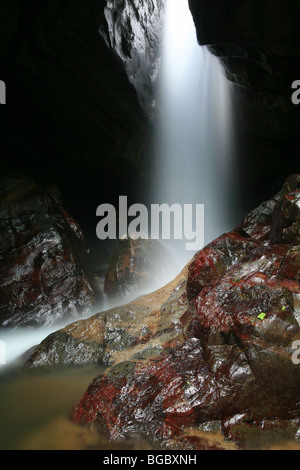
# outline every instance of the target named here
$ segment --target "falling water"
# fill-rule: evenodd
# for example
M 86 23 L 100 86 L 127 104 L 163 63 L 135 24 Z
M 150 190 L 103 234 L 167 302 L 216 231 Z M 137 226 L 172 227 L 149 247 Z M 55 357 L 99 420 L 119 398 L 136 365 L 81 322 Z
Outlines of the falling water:
M 157 103 L 159 125 L 157 134 L 154 185 L 152 189 L 152 201 L 157 203 L 198 204 L 205 204 L 204 243 L 206 244 L 224 232 L 232 228 L 232 209 L 234 170 L 234 141 L 230 82 L 226 78 L 219 60 L 204 47 L 198 45 L 193 21 L 188 5 L 188 0 L 167 0 L 165 27 L 162 48 L 162 58 L 160 80 Z M 185 264 L 194 254 L 185 250 L 183 242 L 173 241 L 168 244 L 170 248 L 176 250 L 176 258 L 181 257 L 181 263 Z

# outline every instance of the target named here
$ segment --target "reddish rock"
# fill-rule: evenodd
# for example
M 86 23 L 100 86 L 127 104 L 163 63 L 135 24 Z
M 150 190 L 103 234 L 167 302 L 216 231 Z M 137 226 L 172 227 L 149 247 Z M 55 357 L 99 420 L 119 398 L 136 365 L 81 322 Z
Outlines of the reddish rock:
M 299 244 L 300 240 L 300 236 L 299 232 L 300 226 L 300 193 L 298 190 L 282 196 L 276 205 L 273 216 L 273 225 L 270 238 L 273 243 L 280 242 L 296 244 Z
M 238 231 L 234 231 L 223 235 L 211 243 L 196 255 L 190 267 L 187 283 L 187 290 L 189 298 L 192 299 L 203 290 L 210 290 L 224 275 L 228 268 L 239 262 L 251 250 L 256 246 L 255 241 L 242 235 Z
M 236 413 L 243 401 L 245 382 L 247 377 L 252 382 L 251 372 L 247 367 L 246 358 L 234 347 L 227 348 L 227 356 L 223 355 L 223 361 L 215 371 L 205 362 L 200 341 L 194 338 L 187 341 L 184 345 L 173 348 L 159 357 L 148 361 L 135 363 L 129 362 L 120 364 L 102 376 L 94 380 L 79 404 L 74 410 L 72 417 L 77 422 L 93 425 L 113 439 L 136 437 L 150 437 L 155 440 L 161 441 L 184 436 L 183 429 L 187 426 L 192 426 L 205 421 L 209 418 L 218 420 L 222 413 L 231 415 Z M 241 368 L 240 374 L 236 373 L 235 389 L 231 379 L 231 374 Z
M 83 313 L 87 314 L 91 309 L 95 295 L 92 278 L 87 267 L 86 260 L 87 251 L 85 246 L 83 234 L 80 228 L 63 207 L 54 188 L 42 189 L 29 179 L 17 177 L 7 179 L 1 182 L 0 189 L 0 251 L 1 255 L 0 264 L 0 326 L 51 324 L 57 323 L 63 319 L 75 317 Z
M 161 287 L 162 280 L 166 279 L 177 272 L 177 266 L 168 250 L 156 240 L 146 239 L 121 239 L 117 248 L 112 254 L 106 274 L 105 279 L 104 292 L 109 297 L 118 300 L 130 300 L 135 296 Z
M 295 201 L 295 185 L 299 179 L 298 174 L 287 181 L 281 193 L 255 210 L 233 231 L 218 238 L 195 256 L 189 267 L 187 282 L 187 292 L 189 303 L 186 332 L 182 344 L 169 345 L 157 356 L 140 361 L 127 361 L 110 368 L 101 376 L 94 380 L 72 414 L 73 420 L 79 423 L 91 425 L 112 439 L 139 437 L 147 437 L 169 448 L 173 445 L 188 449 L 210 448 L 210 444 L 198 436 L 196 430 L 207 421 L 221 421 L 226 436 L 239 442 L 242 447 L 254 434 L 255 429 L 266 436 L 278 428 L 288 428 L 290 434 L 296 435 L 300 420 L 299 392 L 300 380 L 300 367 L 292 362 L 293 342 L 300 339 L 299 297 L 300 293 L 300 264 L 298 258 L 298 245 L 288 242 L 273 243 L 270 238 L 278 219 L 294 224 L 298 216 L 298 211 L 288 204 L 288 216 L 281 209 L 283 200 Z M 285 194 L 288 187 L 293 192 Z

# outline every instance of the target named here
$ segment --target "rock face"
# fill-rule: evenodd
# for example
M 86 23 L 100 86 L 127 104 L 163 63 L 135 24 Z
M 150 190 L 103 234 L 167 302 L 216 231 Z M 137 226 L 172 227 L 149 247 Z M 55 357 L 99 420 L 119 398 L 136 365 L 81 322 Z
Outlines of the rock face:
M 111 256 L 110 262 L 106 273 L 104 291 L 107 296 L 115 300 L 120 299 L 123 301 L 127 299 L 157 288 L 163 284 L 163 280 L 170 277 L 170 273 L 176 273 L 176 264 L 168 251 L 158 241 L 147 239 L 121 239 L 118 247 Z
M 293 104 L 291 99 L 293 91 L 292 83 L 300 77 L 299 44 L 300 9 L 293 0 L 271 2 L 267 0 L 257 2 L 250 0 L 242 0 L 238 2 L 234 0 L 188 0 L 196 27 L 199 44 L 207 46 L 210 51 L 218 57 L 224 66 L 227 77 L 233 84 L 234 96 L 234 109 L 237 116 L 237 134 L 240 145 L 236 167 L 241 176 L 240 195 L 247 201 L 246 208 L 254 207 L 280 190 L 282 179 L 297 171 L 297 156 L 300 150 L 299 127 L 299 117 L 300 107 Z
M 102 344 L 104 348 L 98 358 L 108 366 L 105 372 L 93 381 L 73 411 L 72 418 L 75 422 L 92 426 L 112 439 L 146 438 L 165 448 L 199 449 L 224 448 L 224 444 L 205 439 L 202 430 L 221 429 L 226 439 L 233 439 L 241 449 L 272 436 L 296 437 L 300 424 L 299 394 L 300 367 L 292 362 L 294 340 L 300 340 L 300 322 L 299 309 L 300 285 L 298 233 L 295 229 L 298 220 L 297 199 L 300 192 L 300 175 L 292 175 L 285 183 L 280 193 L 251 212 L 234 230 L 221 236 L 201 250 L 174 282 L 156 292 L 118 309 L 114 309 L 69 326 L 62 332 L 83 344 L 87 341 Z M 32 366 L 43 365 L 53 353 L 48 340 L 38 347 L 27 364 Z M 52 346 L 54 340 L 61 331 L 52 336 Z
M 2 174 L 20 173 L 41 182 L 44 186 L 54 183 L 59 187 L 72 213 L 89 237 L 88 225 L 94 235 L 95 206 L 106 201 L 114 204 L 121 193 L 135 198 L 134 189 L 141 176 L 140 165 L 147 160 L 148 119 L 139 102 L 136 90 L 128 81 L 124 64 L 107 45 L 99 32 L 99 24 L 105 22 L 104 7 L 108 3 L 95 0 L 76 0 L 69 1 L 49 0 L 42 4 L 29 0 L 25 6 L 20 1 L 2 1 L 1 10 L 1 79 L 6 82 L 8 106 L 0 108 L 0 124 L 3 138 L 0 167 Z
M 100 20 L 100 32 L 109 48 L 121 59 L 130 82 L 136 89 L 142 107 L 146 110 L 148 115 L 151 116 L 155 102 L 155 86 L 159 68 L 161 33 L 164 17 L 165 0 L 154 0 L 141 2 L 138 0 L 118 0 L 113 2 L 110 0 L 106 0 L 103 15 Z
M 253 2 L 246 0 L 237 3 L 233 0 L 225 1 L 190 0 L 189 4 L 194 18 L 200 44 L 207 45 L 212 52 L 219 57 L 224 65 L 229 79 L 246 88 L 245 93 L 244 106 L 248 105 L 248 118 L 252 125 L 251 131 L 271 137 L 275 135 L 297 136 L 298 130 L 298 113 L 291 101 L 291 84 L 299 75 L 299 34 L 298 27 L 300 16 L 299 8 L 293 0 L 289 0 L 283 3 L 279 1 L 271 2 L 264 0 L 259 3 L 259 7 Z M 257 119 L 256 109 L 264 108 L 264 121 Z
M 0 186 L 0 250 L 1 254 L 0 265 L 0 326 L 33 325 L 49 325 L 57 323 L 62 320 L 74 318 L 79 315 L 89 313 L 95 298 L 95 291 L 92 278 L 86 264 L 86 249 L 82 231 L 62 206 L 55 188 L 42 189 L 29 179 L 19 177 L 3 179 Z

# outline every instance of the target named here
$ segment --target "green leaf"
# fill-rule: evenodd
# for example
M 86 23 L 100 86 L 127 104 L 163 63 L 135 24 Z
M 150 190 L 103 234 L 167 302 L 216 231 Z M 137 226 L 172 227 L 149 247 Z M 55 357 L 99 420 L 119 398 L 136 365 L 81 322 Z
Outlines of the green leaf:
M 262 313 L 264 312 L 260 313 L 257 317 L 258 319 L 263 320 L 264 320 L 265 316 L 266 318 L 266 313 Z

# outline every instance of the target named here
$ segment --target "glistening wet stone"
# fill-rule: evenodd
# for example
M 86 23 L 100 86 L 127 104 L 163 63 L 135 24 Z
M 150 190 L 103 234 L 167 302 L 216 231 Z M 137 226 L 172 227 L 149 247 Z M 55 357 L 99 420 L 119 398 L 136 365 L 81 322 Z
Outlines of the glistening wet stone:
M 220 423 L 223 434 L 242 448 L 261 436 L 268 441 L 268 436 L 281 435 L 285 429 L 288 436 L 296 437 L 300 426 L 299 393 L 300 367 L 292 362 L 293 342 L 300 339 L 299 310 L 297 300 L 300 293 L 297 237 L 290 243 L 273 243 L 269 238 L 275 222 L 281 217 L 280 201 L 287 196 L 285 188 L 296 185 L 299 175 L 290 178 L 282 192 L 253 211 L 232 231 L 223 235 L 199 252 L 174 281 L 161 289 L 125 306 L 102 313 L 67 328 L 83 342 L 92 337 L 105 347 L 104 355 L 110 358 L 106 371 L 94 380 L 72 412 L 72 418 L 75 422 L 93 427 L 110 439 L 148 438 L 164 448 L 203 449 L 223 447 L 220 443 L 215 445 L 199 434 L 208 422 Z M 292 225 L 295 212 L 292 208 L 290 214 L 284 213 Z M 95 332 L 95 324 L 101 325 Z

